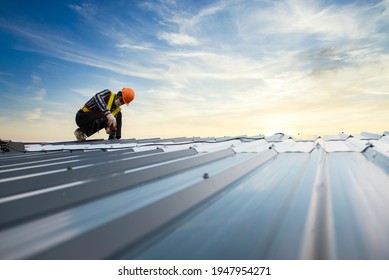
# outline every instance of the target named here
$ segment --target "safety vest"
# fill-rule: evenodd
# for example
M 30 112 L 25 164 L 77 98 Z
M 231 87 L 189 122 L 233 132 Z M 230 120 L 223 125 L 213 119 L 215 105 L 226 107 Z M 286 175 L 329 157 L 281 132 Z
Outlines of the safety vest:
M 119 105 L 115 110 L 111 110 L 114 100 L 116 95 L 115 94 L 111 92 L 110 96 L 107 103 L 107 107 L 108 109 L 114 117 L 121 111 L 121 107 Z M 85 105 L 84 105 L 82 109 L 80 109 L 84 112 L 93 112 L 92 110 Z

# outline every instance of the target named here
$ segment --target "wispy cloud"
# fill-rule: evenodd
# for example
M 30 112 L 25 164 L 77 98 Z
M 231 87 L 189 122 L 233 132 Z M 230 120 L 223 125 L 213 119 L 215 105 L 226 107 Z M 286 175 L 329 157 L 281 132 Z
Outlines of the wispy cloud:
M 69 4 L 68 7 L 73 10 L 78 14 L 83 17 L 87 19 L 92 19 L 97 13 L 97 6 L 94 5 L 90 2 L 83 2 L 79 4 Z
M 167 41 L 169 44 L 174 45 L 198 45 L 199 43 L 199 41 L 195 38 L 186 34 L 185 34 L 161 32 L 157 34 L 158 39 L 161 40 Z
M 36 101 L 40 101 L 44 100 L 45 96 L 46 98 L 47 93 L 45 89 L 40 89 L 35 92 L 33 97 L 31 98 Z
M 42 79 L 41 78 L 41 77 L 35 74 L 32 74 L 31 76 L 32 82 L 33 84 L 37 84 L 40 83 Z
M 42 108 L 35 108 L 25 114 L 25 119 L 30 122 L 36 121 L 42 118 L 42 114 L 43 110 Z
M 94 88 L 79 88 L 75 89 L 72 89 L 72 92 L 74 92 L 82 96 L 88 98 L 86 97 L 90 98 L 92 93 L 93 93 L 97 90 Z
M 133 50 L 143 51 L 152 50 L 153 50 L 152 46 L 149 44 L 139 45 L 135 44 L 123 43 L 119 43 L 115 46 L 118 48 Z
M 32 27 L 13 25 L 9 24 L 6 28 L 19 35 L 29 39 L 32 45 L 28 47 L 24 46 L 17 47 L 21 50 L 39 53 L 64 60 L 97 68 L 103 69 L 121 74 L 146 78 L 156 79 L 159 77 L 158 70 L 152 69 L 132 61 L 132 63 L 123 62 L 119 59 L 111 60 L 106 56 L 92 50 L 76 41 L 56 35 L 53 31 L 42 30 L 39 28 L 36 29 Z

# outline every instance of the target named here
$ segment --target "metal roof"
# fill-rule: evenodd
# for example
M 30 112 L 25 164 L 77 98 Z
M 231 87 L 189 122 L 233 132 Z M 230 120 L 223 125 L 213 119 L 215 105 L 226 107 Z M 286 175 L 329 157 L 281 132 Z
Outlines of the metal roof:
M 32 144 L 24 144 L 24 152 L 4 152 L 0 154 L 0 259 L 389 259 L 389 132 L 381 134 L 363 133 L 356 135 L 344 134 L 323 136 L 293 137 L 280 133 L 268 136 L 208 138 L 140 139 Z M 2 141 L 2 151 L 9 147 Z

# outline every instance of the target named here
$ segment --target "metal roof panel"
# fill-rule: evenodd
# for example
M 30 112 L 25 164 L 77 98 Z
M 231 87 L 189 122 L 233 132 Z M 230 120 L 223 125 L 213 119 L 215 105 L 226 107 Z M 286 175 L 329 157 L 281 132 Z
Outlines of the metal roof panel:
M 0 153 L 0 251 L 1 259 L 86 259 L 118 258 L 145 259 L 389 259 L 389 218 L 389 167 L 388 136 L 371 133 L 357 135 L 341 134 L 333 136 L 306 138 L 297 138 L 279 134 L 271 136 L 204 138 L 159 138 L 109 142 L 105 141 L 46 143 L 25 145 L 27 153 Z

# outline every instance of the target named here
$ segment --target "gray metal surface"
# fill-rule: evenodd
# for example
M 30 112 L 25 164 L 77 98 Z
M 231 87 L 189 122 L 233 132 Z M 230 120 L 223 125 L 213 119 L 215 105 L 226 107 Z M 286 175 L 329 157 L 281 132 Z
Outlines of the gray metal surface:
M 195 138 L 150 139 L 75 143 L 69 142 L 25 145 L 27 153 L 0 153 L 0 259 L 248 259 L 389 259 L 389 135 L 363 132 L 359 135 L 342 134 L 319 137 L 293 137 L 281 134 L 249 137 Z

